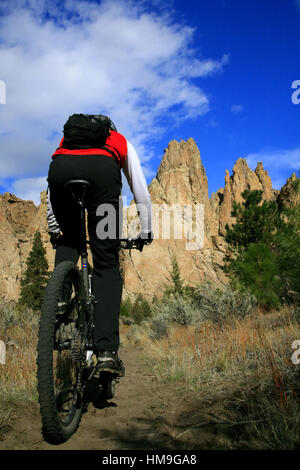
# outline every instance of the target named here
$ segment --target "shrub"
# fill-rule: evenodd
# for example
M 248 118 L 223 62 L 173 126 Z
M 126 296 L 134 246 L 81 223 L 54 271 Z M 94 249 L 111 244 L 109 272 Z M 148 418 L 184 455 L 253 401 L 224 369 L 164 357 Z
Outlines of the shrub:
M 256 297 L 260 305 L 268 309 L 279 306 L 282 292 L 281 291 L 282 282 L 279 276 L 280 272 L 278 268 L 277 258 L 271 250 L 269 246 L 264 243 L 261 242 L 257 243 L 250 243 L 247 247 L 239 256 L 236 260 L 231 260 L 230 273 L 235 277 Z
M 152 336 L 157 339 L 167 335 L 168 333 L 168 327 L 172 324 L 176 324 L 184 326 L 194 324 L 200 321 L 200 312 L 193 307 L 190 301 L 178 294 L 175 294 L 163 297 L 160 302 L 152 305 L 152 313 L 153 317 L 151 321 L 151 327 L 153 334 Z
M 131 318 L 135 323 L 139 324 L 143 321 L 147 319 L 151 316 L 151 309 L 150 304 L 147 299 L 142 296 L 142 294 L 138 294 L 138 295 L 134 302 L 133 302 L 128 298 L 122 301 L 120 311 L 120 316 L 127 318 Z
M 1 385 L 0 394 L 0 403 L 2 400 L 29 399 L 36 399 L 36 346 L 39 323 L 39 316 L 31 309 L 16 305 L 12 302 L 6 303 L 2 302 L 0 306 L 0 338 L 6 345 L 6 364 L 0 367 L 0 381 Z
M 120 311 L 120 315 L 121 317 L 125 317 L 127 318 L 131 316 L 132 312 L 132 305 L 131 301 L 129 297 L 128 297 L 123 301 L 121 303 Z
M 151 322 L 152 338 L 159 339 L 168 335 L 168 330 L 171 325 L 179 325 L 183 326 L 196 325 L 204 321 L 211 321 L 215 323 L 224 323 L 236 319 L 240 319 L 245 317 L 251 313 L 257 305 L 257 301 L 254 295 L 245 290 L 235 290 L 228 286 L 223 289 L 214 287 L 211 282 L 204 282 L 194 287 L 190 287 L 184 290 L 183 295 L 176 294 L 166 295 L 158 302 L 152 305 L 152 317 Z
M 215 287 L 209 282 L 207 281 L 200 284 L 190 292 L 193 307 L 201 312 L 201 318 L 218 323 L 230 320 L 236 318 L 240 319 L 251 313 L 257 304 L 257 301 L 254 295 L 245 290 L 234 290 L 228 285 L 223 290 Z
M 158 340 L 166 336 L 168 336 L 168 325 L 166 319 L 162 316 L 157 315 L 159 316 L 153 318 L 151 321 L 151 326 L 150 324 L 151 330 L 150 337 L 154 340 Z
M 3 301 L 0 305 L 0 332 L 3 334 L 11 328 L 20 326 L 24 326 L 24 324 L 30 325 L 30 327 L 35 329 L 36 333 L 38 329 L 39 320 L 36 315 L 35 311 L 30 308 L 19 305 L 12 301 L 8 302 Z

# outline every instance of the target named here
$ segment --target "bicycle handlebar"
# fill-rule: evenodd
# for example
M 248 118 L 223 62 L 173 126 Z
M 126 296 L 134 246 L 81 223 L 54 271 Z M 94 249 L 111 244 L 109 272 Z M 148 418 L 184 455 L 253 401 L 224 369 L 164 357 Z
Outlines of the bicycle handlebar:
M 137 240 L 129 238 L 125 238 L 123 239 L 119 239 L 120 244 L 120 248 L 127 249 L 137 249 L 142 252 L 144 245 L 148 245 L 149 243 L 146 239 L 145 242 L 141 243 L 141 239 L 137 239 Z
M 119 242 L 120 248 L 125 249 L 136 249 L 140 251 L 142 251 L 144 246 L 149 244 L 148 239 L 147 241 L 146 239 L 144 243 L 140 243 L 140 239 L 135 240 L 130 238 L 126 238 L 122 239 L 119 239 Z M 91 241 L 87 240 L 87 245 L 90 246 L 90 242 Z

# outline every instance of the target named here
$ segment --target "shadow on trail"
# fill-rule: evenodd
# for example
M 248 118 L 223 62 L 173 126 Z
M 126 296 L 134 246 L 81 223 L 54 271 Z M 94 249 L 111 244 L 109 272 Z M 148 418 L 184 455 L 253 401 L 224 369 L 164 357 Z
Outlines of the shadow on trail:
M 216 437 L 224 434 L 224 429 L 219 426 L 209 424 L 204 428 L 195 426 L 192 422 L 188 423 L 185 416 L 179 414 L 177 423 L 170 424 L 163 416 L 138 418 L 134 424 L 130 424 L 124 429 L 117 430 L 104 429 L 99 426 L 99 433 L 98 435 L 100 440 L 113 441 L 116 443 L 116 449 L 129 450 L 206 450 L 225 449 L 229 448 L 221 446 Z
M 101 391 L 99 391 L 99 381 L 97 380 L 91 380 L 88 385 L 85 391 L 85 404 L 83 412 L 86 413 L 88 410 L 89 406 L 93 405 L 96 409 L 102 409 L 112 407 L 117 407 L 117 404 L 113 402 L 109 401 L 107 401 L 107 399 L 102 396 Z

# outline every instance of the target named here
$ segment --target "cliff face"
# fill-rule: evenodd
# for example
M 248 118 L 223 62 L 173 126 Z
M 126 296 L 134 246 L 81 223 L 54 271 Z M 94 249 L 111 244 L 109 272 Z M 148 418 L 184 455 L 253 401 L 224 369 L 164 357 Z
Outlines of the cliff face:
M 295 204 L 292 183 L 296 177 L 291 177 L 279 193 L 273 190 L 270 178 L 260 162 L 254 172 L 250 170 L 245 159 L 239 158 L 234 166 L 232 176 L 226 169 L 225 178 L 225 187 L 221 188 L 209 198 L 207 178 L 198 147 L 192 138 L 185 141 L 171 141 L 166 149 L 156 176 L 149 186 L 149 190 L 154 209 L 155 238 L 152 244 L 144 249 L 142 254 L 134 250 L 121 255 L 124 278 L 124 290 L 126 294 L 136 294 L 141 291 L 146 295 L 159 295 L 164 284 L 168 282 L 172 254 L 176 255 L 182 276 L 188 284 L 208 278 L 219 285 L 228 282 L 222 270 L 223 258 L 227 248 L 224 239 L 226 223 L 232 224 L 231 213 L 233 202 L 242 202 L 241 193 L 246 189 L 262 189 L 264 199 L 274 199 L 278 197 L 282 204 L 289 199 Z M 41 196 L 41 203 L 37 209 L 32 201 L 24 201 L 9 193 L 0 196 L 0 299 L 17 299 L 19 295 L 19 281 L 26 265 L 26 260 L 32 245 L 34 231 L 40 230 L 51 270 L 53 268 L 54 252 L 49 242 L 46 218 L 46 191 Z M 193 249 L 187 249 L 186 237 L 178 237 L 178 231 L 189 217 L 182 209 L 187 206 L 194 209 L 201 206 L 203 210 L 203 224 L 197 227 L 198 232 L 203 230 L 203 240 L 192 245 Z M 161 227 L 163 218 L 170 221 L 170 239 L 164 239 L 165 234 Z M 134 204 L 131 204 L 127 219 L 139 224 Z M 295 198 L 300 202 L 299 195 Z
M 53 265 L 54 255 L 47 232 L 46 213 L 46 191 L 41 194 L 41 203 L 37 209 L 32 201 L 24 201 L 9 193 L 0 196 L 0 299 L 11 300 L 16 300 L 19 296 L 20 280 L 26 266 L 26 261 L 32 246 L 33 236 L 37 229 L 41 232 L 43 242 L 47 250 L 47 257 L 51 266 Z

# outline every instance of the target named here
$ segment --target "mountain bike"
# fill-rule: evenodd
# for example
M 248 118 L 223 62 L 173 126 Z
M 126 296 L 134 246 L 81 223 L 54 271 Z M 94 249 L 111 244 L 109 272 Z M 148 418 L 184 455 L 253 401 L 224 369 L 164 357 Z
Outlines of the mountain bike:
M 65 190 L 70 192 L 74 201 L 80 208 L 80 253 L 81 269 L 75 263 L 67 261 L 59 263 L 54 270 L 46 288 L 41 314 L 38 337 L 37 354 L 37 372 L 38 392 L 42 425 L 42 433 L 46 442 L 53 444 L 59 444 L 68 440 L 77 429 L 83 412 L 88 400 L 86 392 L 90 382 L 97 380 L 98 390 L 104 400 L 113 398 L 115 386 L 118 380 L 117 376 L 108 372 L 97 372 L 95 359 L 96 349 L 94 345 L 95 306 L 96 302 L 91 283 L 92 271 L 88 261 L 86 227 L 85 220 L 87 200 L 91 193 L 92 189 L 88 181 L 82 180 L 71 180 L 65 184 Z M 142 252 L 143 246 L 137 241 L 129 238 L 119 240 L 119 247 L 125 249 L 138 249 Z

